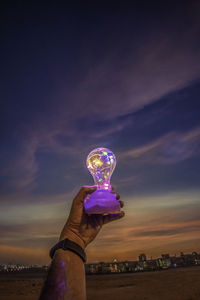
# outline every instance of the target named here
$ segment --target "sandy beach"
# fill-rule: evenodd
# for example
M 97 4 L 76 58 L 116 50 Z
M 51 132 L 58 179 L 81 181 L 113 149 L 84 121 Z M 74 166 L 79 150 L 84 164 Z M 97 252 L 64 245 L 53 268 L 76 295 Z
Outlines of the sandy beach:
M 87 292 L 88 300 L 92 300 L 93 299 L 98 300 L 102 299 L 107 300 L 173 300 L 200 300 L 200 267 L 191 267 L 189 268 L 183 268 L 152 272 L 125 274 L 93 275 L 87 276 Z M 8 274 L 0 277 L 0 300 L 37 300 L 45 277 L 45 273 L 40 274 L 26 274 L 26 276 L 20 275 Z

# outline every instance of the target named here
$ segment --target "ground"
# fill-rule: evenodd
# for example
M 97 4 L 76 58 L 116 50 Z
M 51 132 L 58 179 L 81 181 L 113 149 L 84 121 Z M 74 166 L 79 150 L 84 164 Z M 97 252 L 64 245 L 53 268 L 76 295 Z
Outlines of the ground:
M 93 275 L 87 276 L 87 290 L 88 300 L 134 300 L 200 300 L 200 267 L 191 267 L 189 268 L 183 268 L 160 271 L 139 273 L 125 274 Z M 40 274 L 39 279 L 37 279 L 37 275 L 30 275 L 30 276 L 14 278 L 13 276 L 8 278 L 5 276 L 0 277 L 0 300 L 37 300 L 44 280 Z

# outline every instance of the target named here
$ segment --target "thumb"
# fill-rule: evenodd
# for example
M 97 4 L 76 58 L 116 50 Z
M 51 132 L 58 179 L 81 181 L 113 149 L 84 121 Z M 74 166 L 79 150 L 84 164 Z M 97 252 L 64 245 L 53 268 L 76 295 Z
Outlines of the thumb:
M 76 205 L 83 204 L 85 197 L 89 194 L 93 193 L 97 188 L 96 186 L 83 186 L 80 190 L 76 196 L 74 200 L 74 204 Z

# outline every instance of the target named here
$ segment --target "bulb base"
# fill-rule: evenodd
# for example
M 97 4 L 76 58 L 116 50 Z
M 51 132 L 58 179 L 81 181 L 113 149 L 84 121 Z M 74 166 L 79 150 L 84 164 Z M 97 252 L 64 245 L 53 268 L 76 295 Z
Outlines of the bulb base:
M 90 195 L 88 199 L 87 197 L 84 202 L 84 205 L 85 213 L 89 215 L 94 214 L 120 214 L 121 210 L 119 201 L 117 200 L 115 195 L 111 193 L 107 190 L 99 189 L 101 190 L 97 190 Z

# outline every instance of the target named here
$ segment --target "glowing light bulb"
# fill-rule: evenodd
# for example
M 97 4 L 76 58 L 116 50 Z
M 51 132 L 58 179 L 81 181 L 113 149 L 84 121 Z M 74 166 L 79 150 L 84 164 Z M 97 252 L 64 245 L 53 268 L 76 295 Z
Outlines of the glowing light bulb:
M 109 149 L 103 148 L 97 148 L 90 152 L 87 158 L 86 164 L 88 169 L 91 173 L 93 177 L 95 184 L 96 185 L 98 189 L 104 189 L 111 190 L 110 182 L 110 178 L 115 168 L 116 164 L 116 160 L 115 156 Z
M 116 198 L 114 194 L 110 193 L 111 190 L 110 179 L 116 165 L 116 159 L 114 154 L 109 149 L 105 148 L 97 148 L 90 152 L 87 158 L 86 163 L 88 169 L 92 175 L 96 186 L 97 186 L 97 190 L 93 193 L 92 193 L 88 199 L 86 199 L 84 204 L 85 212 L 89 214 L 116 214 L 120 213 L 120 205 Z

